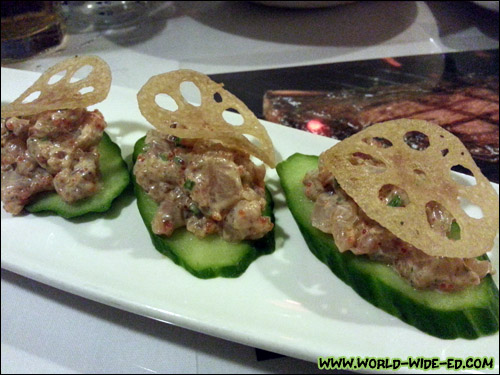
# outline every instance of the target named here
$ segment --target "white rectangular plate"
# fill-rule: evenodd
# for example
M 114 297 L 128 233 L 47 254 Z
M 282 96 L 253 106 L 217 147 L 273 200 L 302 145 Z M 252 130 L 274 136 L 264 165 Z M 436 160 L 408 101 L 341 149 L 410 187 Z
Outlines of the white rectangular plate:
M 59 217 L 30 215 L 13 217 L 1 209 L 1 267 L 25 276 L 78 295 L 135 313 L 229 340 L 315 362 L 318 356 L 359 356 L 405 358 L 412 356 L 465 358 L 471 356 L 496 358 L 494 372 L 498 372 L 499 334 L 474 340 L 442 340 L 425 334 L 367 303 L 330 272 L 328 268 L 317 260 L 308 249 L 286 205 L 275 170 L 269 170 L 268 183 L 275 195 L 277 248 L 272 255 L 260 257 L 240 278 L 203 280 L 197 279 L 154 249 L 133 198 L 125 196 L 104 216 L 69 221 Z M 103 113 L 108 123 L 107 131 L 121 147 L 126 160 L 130 163 L 133 145 L 150 127 L 139 113 L 135 91 L 113 86 L 107 99 L 97 106 Z M 279 160 L 283 160 L 295 152 L 318 154 L 336 143 L 331 139 L 264 122 L 274 142 Z M 3 103 L 13 100 L 36 80 L 39 74 L 2 68 L 1 90 Z M 495 267 L 498 271 L 498 240 L 491 255 Z M 498 273 L 494 279 L 498 286 Z M 410 372 L 405 367 L 400 372 Z

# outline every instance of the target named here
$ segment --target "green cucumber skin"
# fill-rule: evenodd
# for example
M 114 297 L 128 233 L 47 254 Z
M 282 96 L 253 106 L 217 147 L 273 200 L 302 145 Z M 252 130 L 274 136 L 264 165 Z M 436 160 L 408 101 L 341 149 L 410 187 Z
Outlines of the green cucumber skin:
M 184 268 L 193 275 L 201 279 L 206 279 L 218 277 L 235 278 L 243 274 L 252 262 L 259 257 L 274 252 L 275 244 L 274 229 L 260 239 L 232 244 L 223 240 L 217 235 L 208 236 L 201 240 L 184 228 L 177 229 L 171 237 L 165 237 L 154 234 L 151 227 L 151 221 L 156 211 L 157 205 L 137 183 L 132 170 L 132 178 L 139 211 L 155 247 L 160 253 L 168 257 L 176 264 Z M 264 215 L 269 216 L 274 224 L 274 215 L 273 211 L 274 205 L 271 195 L 266 188 L 267 205 Z M 138 155 L 143 151 L 145 136 L 135 143 L 133 160 L 135 164 Z M 223 247 L 225 252 L 230 254 L 227 258 L 221 257 L 217 260 L 217 247 Z M 205 253 L 215 253 L 213 258 L 207 257 Z M 188 253 L 189 259 L 184 254 L 188 252 L 193 252 L 193 257 Z
M 332 236 L 322 232 L 312 226 L 309 219 L 313 203 L 306 198 L 303 192 L 302 178 L 307 171 L 317 168 L 318 156 L 295 154 L 277 166 L 277 171 L 290 209 L 310 250 L 317 258 L 328 266 L 334 274 L 351 287 L 363 298 L 377 307 L 428 334 L 444 339 L 453 339 L 457 338 L 474 339 L 497 332 L 499 328 L 499 297 L 498 290 L 490 274 L 479 285 L 460 292 L 449 294 L 433 291 L 417 291 L 401 278 L 390 267 L 370 261 L 365 257 L 356 256 L 349 252 L 340 253 L 336 247 Z
M 99 164 L 102 186 L 101 190 L 94 195 L 71 204 L 64 202 L 58 194 L 54 191 L 42 194 L 36 200 L 25 207 L 27 211 L 33 213 L 46 212 L 51 212 L 68 219 L 94 212 L 100 213 L 109 210 L 113 201 L 130 185 L 130 177 L 127 165 L 121 155 L 121 151 L 118 145 L 113 142 L 108 135 L 104 132 L 98 147 L 100 155 Z

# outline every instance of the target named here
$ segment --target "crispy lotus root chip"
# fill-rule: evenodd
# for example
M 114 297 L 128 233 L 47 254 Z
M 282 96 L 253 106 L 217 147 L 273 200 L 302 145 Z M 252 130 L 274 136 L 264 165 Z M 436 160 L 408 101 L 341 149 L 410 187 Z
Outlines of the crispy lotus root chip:
M 98 57 L 94 56 L 82 56 L 68 59 L 61 62 L 48 69 L 39 79 L 13 102 L 1 108 L 1 112 L 2 118 L 17 116 L 26 116 L 40 113 L 49 110 L 84 108 L 93 105 L 102 101 L 107 97 L 111 83 L 111 71 L 107 63 Z M 77 71 L 86 66 L 90 66 L 93 70 L 84 78 L 79 80 L 76 78 L 71 82 L 72 77 Z M 25 101 L 30 95 L 40 92 L 37 98 L 31 101 Z M 55 76 L 63 76 L 59 80 L 53 83 L 58 77 L 52 78 Z
M 224 89 L 222 84 L 216 83 L 204 74 L 190 70 L 178 70 L 151 77 L 138 93 L 138 100 L 140 111 L 147 120 L 160 131 L 181 138 L 196 138 L 216 140 L 230 147 L 244 151 L 258 158 L 271 167 L 275 166 L 274 148 L 271 140 L 264 127 L 246 105 L 232 94 Z M 199 89 L 201 96 L 201 105 L 197 106 L 190 103 L 182 95 L 180 87 L 183 82 L 191 82 Z M 156 103 L 156 96 L 164 93 L 174 100 L 178 108 L 174 111 L 163 108 Z M 244 122 L 240 125 L 232 125 L 223 118 L 223 112 L 229 109 L 237 110 Z M 256 144 L 249 140 L 254 139 Z
M 335 177 L 340 185 L 356 202 L 367 215 L 401 239 L 411 244 L 429 255 L 434 256 L 469 258 L 481 255 L 491 250 L 498 227 L 499 214 L 498 207 L 499 201 L 498 196 L 489 182 L 483 175 L 462 143 L 453 135 L 440 127 L 424 121 L 403 119 L 373 125 L 341 142 L 322 154 L 320 158 L 320 165 L 327 168 Z M 460 227 L 460 239 L 452 239 L 431 227 L 426 212 L 427 205 L 439 205 L 450 213 Z M 393 185 L 405 191 L 409 198 L 404 207 L 392 207 L 378 197 L 385 185 Z M 470 170 L 475 177 L 476 183 L 468 186 L 452 178 L 451 167 L 460 165 Z M 480 207 L 483 214 L 481 218 L 473 218 L 466 213 L 461 206 L 462 199 Z M 422 148 L 411 147 L 411 138 L 419 140 Z

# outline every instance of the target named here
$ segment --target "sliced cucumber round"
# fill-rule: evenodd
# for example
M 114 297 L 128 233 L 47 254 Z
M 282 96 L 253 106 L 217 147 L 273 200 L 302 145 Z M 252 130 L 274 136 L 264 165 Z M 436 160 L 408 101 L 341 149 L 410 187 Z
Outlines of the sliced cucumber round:
M 312 226 L 310 220 L 314 203 L 305 196 L 302 181 L 306 173 L 318 167 L 318 156 L 295 154 L 277 166 L 277 170 L 286 197 L 287 203 L 311 251 L 317 258 L 328 266 L 334 274 L 351 287 L 362 297 L 369 302 L 409 324 L 431 335 L 445 339 L 465 338 L 473 339 L 499 331 L 499 298 L 498 289 L 490 275 L 484 278 L 480 284 L 455 293 L 444 293 L 437 291 L 420 291 L 415 289 L 389 266 L 369 260 L 366 256 L 356 256 L 350 252 L 339 252 L 331 235 L 325 233 Z
M 93 212 L 104 212 L 110 209 L 113 200 L 119 196 L 130 183 L 130 175 L 126 164 L 122 158 L 119 146 L 114 143 L 105 132 L 98 146 L 98 150 L 100 155 L 99 162 L 99 168 L 101 176 L 101 189 L 94 195 L 71 204 L 64 202 L 60 196 L 54 191 L 42 194 L 35 200 L 25 207 L 28 212 L 35 213 L 49 211 L 65 218 L 72 218 Z
M 132 173 L 132 178 L 134 182 L 134 189 L 140 213 L 156 249 L 163 254 L 198 278 L 231 277 L 239 277 L 255 259 L 262 255 L 272 253 L 275 248 L 274 229 L 261 239 L 236 243 L 231 243 L 224 240 L 218 235 L 210 235 L 200 239 L 184 228 L 176 229 L 171 237 L 160 236 L 153 233 L 151 223 L 158 207 L 157 203 L 137 184 Z M 263 215 L 270 217 L 274 224 L 273 203 L 271 195 L 266 188 L 266 195 L 267 205 Z M 142 152 L 145 140 L 145 136 L 135 144 L 133 160 L 135 164 L 138 155 Z

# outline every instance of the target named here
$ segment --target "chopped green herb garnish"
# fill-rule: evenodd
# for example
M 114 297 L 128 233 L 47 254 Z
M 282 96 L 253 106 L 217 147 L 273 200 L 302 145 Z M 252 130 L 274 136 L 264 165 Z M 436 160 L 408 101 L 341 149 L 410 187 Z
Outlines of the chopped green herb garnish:
M 402 201 L 400 196 L 396 194 L 389 202 L 387 205 L 393 207 L 401 207 L 402 205 Z
M 184 188 L 187 190 L 191 191 L 193 188 L 195 184 L 195 182 L 191 180 L 187 179 L 184 184 Z
M 195 203 L 191 203 L 189 206 L 189 210 L 196 215 L 199 215 L 201 212 L 199 208 Z
M 166 155 L 164 154 L 160 154 L 160 156 L 161 160 L 166 161 L 168 161 L 168 159 Z
M 450 230 L 447 234 L 447 237 L 452 240 L 460 240 L 461 236 L 461 231 L 460 227 L 456 221 L 454 220 L 451 225 Z
M 181 138 L 177 137 L 175 137 L 174 142 L 176 147 L 182 146 L 181 142 L 182 140 Z
M 175 156 L 174 159 L 173 159 L 176 164 L 181 164 L 183 163 L 183 159 L 181 157 Z

